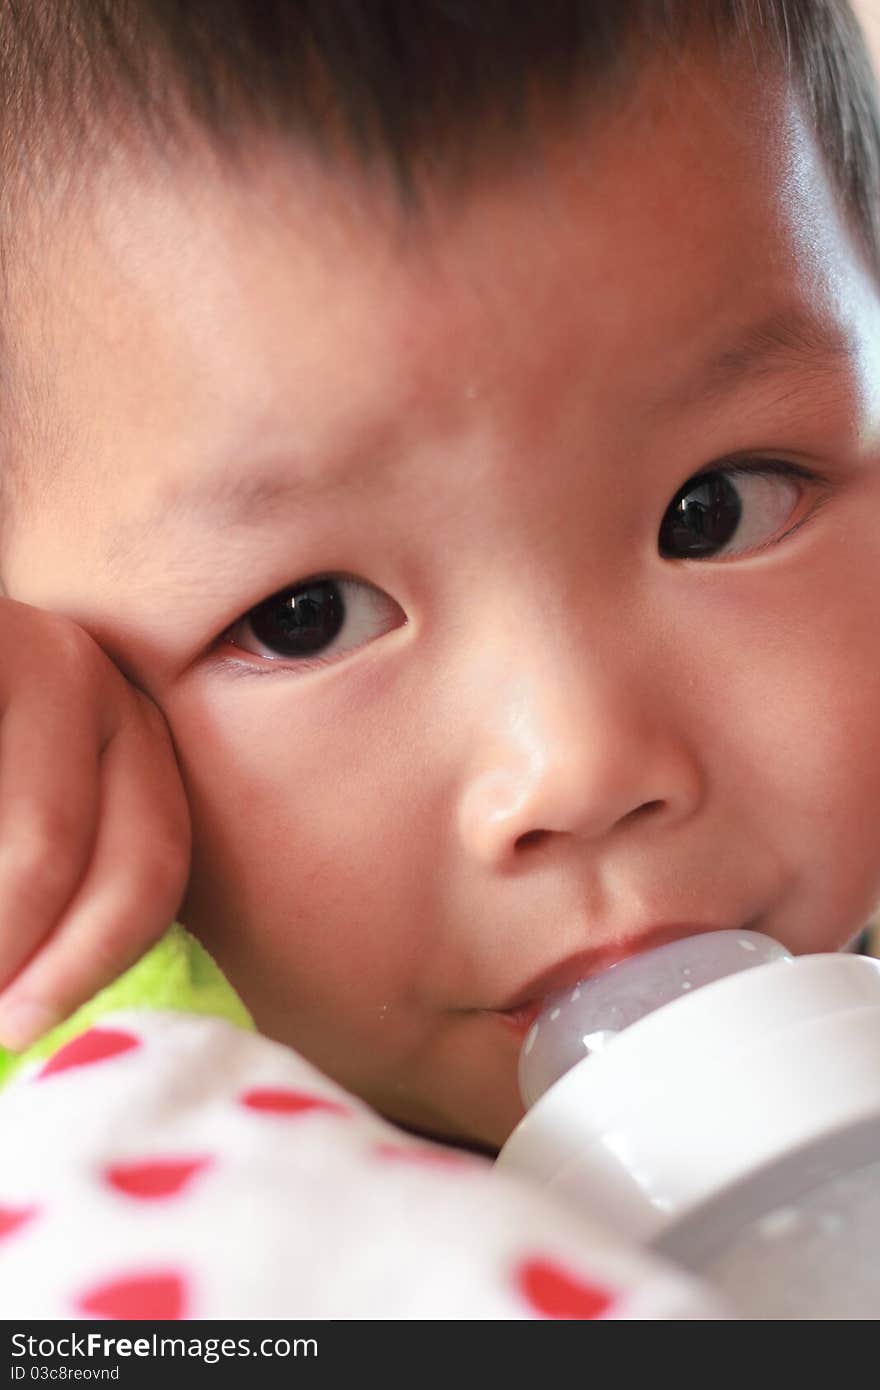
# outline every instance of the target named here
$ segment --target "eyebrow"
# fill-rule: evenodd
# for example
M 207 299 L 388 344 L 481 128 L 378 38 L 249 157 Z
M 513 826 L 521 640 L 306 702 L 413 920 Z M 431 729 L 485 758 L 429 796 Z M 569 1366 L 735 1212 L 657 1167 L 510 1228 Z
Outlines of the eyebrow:
M 152 559 L 156 542 L 171 524 L 207 526 L 220 534 L 238 528 L 258 531 L 279 514 L 290 515 L 291 510 L 319 500 L 332 500 L 334 496 L 379 486 L 397 461 L 392 451 L 371 459 L 367 466 L 356 451 L 335 466 L 300 468 L 294 452 L 278 452 L 204 472 L 181 487 L 167 490 L 149 514 L 127 519 L 118 525 L 108 545 L 106 559 L 111 575 L 129 577 Z
M 210 515 L 211 523 L 222 528 L 237 525 L 259 526 L 282 508 L 288 508 L 342 492 L 350 488 L 353 468 L 300 471 L 293 457 L 284 460 L 275 456 L 252 463 L 239 464 L 237 468 L 205 473 L 167 502 L 167 508 L 176 518 L 190 514 L 200 520 Z
M 851 363 L 854 351 L 851 340 L 842 325 L 829 324 L 800 306 L 787 305 L 777 309 L 740 330 L 735 337 L 700 363 L 694 372 L 665 395 L 659 405 L 666 411 L 713 403 L 749 382 L 770 379 L 784 373 L 800 372 L 804 374 Z

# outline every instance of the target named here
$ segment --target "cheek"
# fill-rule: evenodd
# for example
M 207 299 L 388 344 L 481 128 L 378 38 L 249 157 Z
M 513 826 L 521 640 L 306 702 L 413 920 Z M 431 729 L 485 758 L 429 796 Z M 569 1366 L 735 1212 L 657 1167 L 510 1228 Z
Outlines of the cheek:
M 858 929 L 880 896 L 880 643 L 877 638 L 880 603 L 880 559 L 868 545 L 859 553 L 857 543 L 845 569 L 838 550 L 823 563 L 817 551 L 789 570 L 743 572 L 722 599 L 719 585 L 713 606 L 716 671 L 711 726 L 704 735 L 717 786 L 727 785 L 742 824 L 751 824 L 794 885 L 791 914 L 783 924 L 798 949 L 835 949 Z
M 412 797 L 412 771 L 398 741 L 394 749 L 373 718 L 335 709 L 331 681 L 324 682 L 324 700 L 317 688 L 296 690 L 296 682 L 274 677 L 227 684 L 196 682 L 163 705 L 173 730 L 193 818 L 194 845 L 192 873 L 182 914 L 254 1005 L 279 1014 L 297 1008 L 303 1024 L 326 1017 L 328 1006 L 352 1019 L 377 1016 L 380 1008 L 416 991 L 423 960 L 417 925 L 432 920 L 424 864 L 437 842 L 426 817 Z

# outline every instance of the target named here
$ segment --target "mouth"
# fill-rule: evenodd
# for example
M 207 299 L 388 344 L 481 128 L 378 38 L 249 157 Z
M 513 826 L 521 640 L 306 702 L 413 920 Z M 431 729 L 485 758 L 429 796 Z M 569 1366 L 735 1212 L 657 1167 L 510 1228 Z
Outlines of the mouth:
M 637 954 L 694 935 L 732 929 L 729 924 L 679 923 L 646 928 L 612 944 L 571 955 L 536 976 L 513 997 L 494 1008 L 483 1009 L 478 1012 L 497 1019 L 518 1037 L 525 1036 L 550 996 L 575 985 Z

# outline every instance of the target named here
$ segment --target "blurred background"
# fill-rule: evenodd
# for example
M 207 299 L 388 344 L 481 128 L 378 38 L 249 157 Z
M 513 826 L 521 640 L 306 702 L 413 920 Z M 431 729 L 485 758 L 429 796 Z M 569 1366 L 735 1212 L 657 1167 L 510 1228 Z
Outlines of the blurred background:
M 862 22 L 871 43 L 877 66 L 880 70 L 880 0 L 853 0 L 854 6 Z

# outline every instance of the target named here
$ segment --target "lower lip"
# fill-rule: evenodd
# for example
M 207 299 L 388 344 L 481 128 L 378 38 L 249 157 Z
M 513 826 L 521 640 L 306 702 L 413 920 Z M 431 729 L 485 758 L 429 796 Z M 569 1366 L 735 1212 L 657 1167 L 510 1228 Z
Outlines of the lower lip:
M 517 1008 L 504 1011 L 490 1010 L 484 1012 L 498 1019 L 518 1037 L 524 1037 L 540 1013 L 544 1002 L 543 998 L 529 1002 Z M 635 954 L 632 949 L 607 951 L 600 961 L 594 961 L 592 969 L 584 971 L 583 979 L 588 978 Z M 642 946 L 642 950 L 662 945 L 682 937 L 682 928 L 676 927 L 652 934 Z M 691 929 L 686 934 L 694 934 L 722 929 L 717 927 L 701 926 Z M 743 930 L 755 930 L 754 919 L 745 923 Z
M 541 1001 L 534 1001 L 518 1008 L 505 1011 L 488 1010 L 488 1015 L 498 1020 L 518 1037 L 524 1037 L 539 1014 L 541 1006 Z

